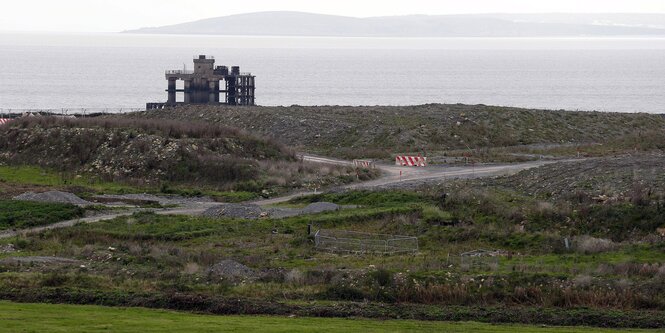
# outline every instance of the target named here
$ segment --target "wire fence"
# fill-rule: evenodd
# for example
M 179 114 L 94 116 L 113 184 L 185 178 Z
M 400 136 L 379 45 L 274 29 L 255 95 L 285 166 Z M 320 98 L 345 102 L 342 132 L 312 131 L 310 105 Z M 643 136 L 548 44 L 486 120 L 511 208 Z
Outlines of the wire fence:
M 334 252 L 338 252 L 362 254 L 371 253 L 380 254 L 416 253 L 419 250 L 417 237 L 406 236 L 377 234 L 338 230 L 329 230 L 321 229 L 316 232 L 315 237 L 315 248 L 319 250 Z

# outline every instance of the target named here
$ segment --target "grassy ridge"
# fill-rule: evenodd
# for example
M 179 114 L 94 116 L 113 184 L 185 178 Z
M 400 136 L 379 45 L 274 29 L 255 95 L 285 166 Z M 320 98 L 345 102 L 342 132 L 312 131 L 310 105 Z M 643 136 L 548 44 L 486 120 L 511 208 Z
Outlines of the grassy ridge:
M 149 332 L 333 332 L 452 332 L 522 332 L 526 333 L 587 332 L 595 333 L 604 332 L 656 332 L 652 330 L 636 330 L 628 329 L 620 330 L 582 327 L 541 327 L 522 325 L 500 325 L 465 322 L 456 323 L 406 320 L 382 320 L 319 318 L 296 318 L 257 316 L 220 316 L 200 315 L 159 310 L 151 310 L 140 308 L 114 308 L 95 306 L 81 306 L 0 302 L 0 332 L 65 332 L 69 333 L 86 332 L 114 332 L 118 333 Z

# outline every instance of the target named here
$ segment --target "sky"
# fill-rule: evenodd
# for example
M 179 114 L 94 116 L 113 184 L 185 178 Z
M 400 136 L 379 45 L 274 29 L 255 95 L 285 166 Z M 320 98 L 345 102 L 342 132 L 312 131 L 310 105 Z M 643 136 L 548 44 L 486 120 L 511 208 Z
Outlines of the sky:
M 114 32 L 144 27 L 174 24 L 206 18 L 261 11 L 300 11 L 327 14 L 361 17 L 418 14 L 440 15 L 451 14 L 504 13 L 665 13 L 665 0 L 334 0 L 243 0 L 239 1 L 217 0 L 196 0 L 192 1 L 172 0 L 22 0 L 18 1 L 4 1 L 0 8 L 0 31 L 102 32 Z

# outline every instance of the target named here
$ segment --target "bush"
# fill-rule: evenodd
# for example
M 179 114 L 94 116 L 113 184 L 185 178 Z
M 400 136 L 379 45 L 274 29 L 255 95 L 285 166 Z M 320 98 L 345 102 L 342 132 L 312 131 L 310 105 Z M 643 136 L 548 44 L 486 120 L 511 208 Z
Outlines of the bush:
M 619 245 L 615 243 L 608 239 L 604 239 L 596 238 L 586 235 L 585 236 L 575 237 L 573 240 L 575 249 L 579 252 L 587 254 L 592 254 L 613 251 L 617 249 Z
M 374 279 L 378 284 L 380 286 L 384 287 L 390 285 L 392 281 L 392 273 L 387 270 L 382 268 L 372 272 L 372 275 Z
M 329 286 L 324 295 L 325 299 L 341 300 L 352 301 L 361 301 L 367 298 L 364 292 L 360 289 L 355 287 L 341 285 Z
M 452 215 L 448 212 L 443 211 L 435 206 L 425 206 L 422 213 L 424 221 L 429 224 L 443 225 L 446 224 L 453 224 L 454 221 Z

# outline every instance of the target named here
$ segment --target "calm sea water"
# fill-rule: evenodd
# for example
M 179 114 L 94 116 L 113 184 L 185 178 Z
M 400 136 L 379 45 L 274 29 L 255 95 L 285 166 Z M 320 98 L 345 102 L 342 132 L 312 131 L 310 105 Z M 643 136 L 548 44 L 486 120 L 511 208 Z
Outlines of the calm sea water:
M 402 105 L 429 103 L 466 103 L 559 109 L 665 113 L 665 39 L 551 39 L 423 38 L 409 39 L 387 38 L 338 38 L 170 36 L 108 34 L 64 34 L 0 33 L 0 109 L 31 108 L 141 108 L 148 102 L 161 102 L 166 100 L 164 70 L 191 67 L 192 57 L 198 54 L 216 55 L 218 65 L 240 65 L 242 71 L 252 71 L 257 77 L 257 103 L 264 105 Z

